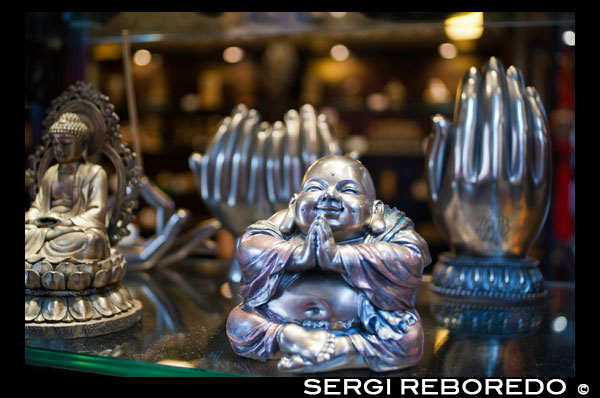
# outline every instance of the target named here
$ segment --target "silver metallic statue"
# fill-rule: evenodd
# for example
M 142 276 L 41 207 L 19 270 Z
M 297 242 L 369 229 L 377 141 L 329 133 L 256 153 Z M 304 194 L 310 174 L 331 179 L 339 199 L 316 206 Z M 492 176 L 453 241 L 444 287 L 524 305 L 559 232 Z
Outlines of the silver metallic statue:
M 143 271 L 155 268 L 167 267 L 199 252 L 210 254 L 215 252 L 216 243 L 208 239 L 221 228 L 221 223 L 213 218 L 199 222 L 198 224 L 187 230 L 185 228 L 191 218 L 191 212 L 184 208 L 175 209 L 175 202 L 146 176 L 142 175 L 140 179 L 140 196 L 151 206 L 156 210 L 156 224 L 155 233 L 146 238 L 139 237 L 139 233 L 131 239 L 120 241 L 117 247 L 127 262 L 129 271 Z
M 126 227 L 132 216 L 132 210 L 136 205 L 138 185 L 134 154 L 120 140 L 118 118 L 107 98 L 87 84 L 80 82 L 72 86 L 54 101 L 44 122 L 43 146 L 31 157 L 32 167 L 27 173 L 32 181 L 31 186 L 35 198 L 25 216 L 25 315 L 26 337 L 81 337 L 111 332 L 131 325 L 140 319 L 141 304 L 130 296 L 126 288 L 119 283 L 125 272 L 125 262 L 122 255 L 110 247 L 127 233 Z M 101 151 L 113 162 L 117 174 L 118 184 L 114 207 L 109 212 L 107 174 L 101 166 L 90 162 L 87 158 Z M 53 157 L 58 164 L 50 166 Z
M 220 124 L 204 155 L 196 152 L 190 156 L 189 163 L 202 198 L 213 215 L 238 239 L 249 225 L 287 207 L 289 199 L 293 193 L 299 191 L 303 174 L 314 161 L 323 156 L 341 153 L 340 147 L 330 128 L 329 122 L 324 114 L 318 115 L 312 105 L 304 104 L 299 111 L 291 109 L 284 116 L 284 121 L 277 121 L 272 124 L 261 120 L 260 114 L 254 109 L 249 109 L 240 103 Z M 229 278 L 232 283 L 239 283 L 241 276 L 239 266 L 234 258 L 229 270 Z
M 307 104 L 301 107 L 299 111 L 292 109 L 285 114 L 284 121 L 277 121 L 271 125 L 265 121 L 261 122 L 260 114 L 255 110 L 240 104 L 221 122 L 204 155 L 193 153 L 189 160 L 190 167 L 194 174 L 202 199 L 210 210 L 234 236 L 239 237 L 249 225 L 258 220 L 266 218 L 279 210 L 286 208 L 289 199 L 294 192 L 298 192 L 303 174 L 314 161 L 323 156 L 341 153 L 339 145 L 331 131 L 325 115 L 317 115 L 313 107 Z
M 278 359 L 278 369 L 303 373 L 351 368 L 369 368 L 375 371 L 386 371 L 412 366 L 419 361 L 423 353 L 423 332 L 419 316 L 414 307 L 414 299 L 421 280 L 423 268 L 431 262 L 426 242 L 416 233 L 412 222 L 403 212 L 390 208 L 377 199 L 370 174 L 359 161 L 340 155 L 331 155 L 318 160 L 307 170 L 298 193 L 292 196 L 287 208 L 277 212 L 267 220 L 259 221 L 249 227 L 240 239 L 237 255 L 242 275 L 239 292 L 244 301 L 232 310 L 227 320 L 227 333 L 236 354 L 258 360 Z
M 438 114 L 433 117 L 433 131 L 430 138 L 426 161 L 432 215 L 435 222 L 453 248 L 453 253 L 442 254 L 433 272 L 433 288 L 436 292 L 453 296 L 471 296 L 510 300 L 533 299 L 544 295 L 543 279 L 535 261 L 527 256 L 543 225 L 549 209 L 551 154 L 547 120 L 544 108 L 535 88 L 525 86 L 521 72 L 512 65 L 506 72 L 499 59 L 490 58 L 480 73 L 474 66 L 466 73 L 458 89 L 453 123 Z

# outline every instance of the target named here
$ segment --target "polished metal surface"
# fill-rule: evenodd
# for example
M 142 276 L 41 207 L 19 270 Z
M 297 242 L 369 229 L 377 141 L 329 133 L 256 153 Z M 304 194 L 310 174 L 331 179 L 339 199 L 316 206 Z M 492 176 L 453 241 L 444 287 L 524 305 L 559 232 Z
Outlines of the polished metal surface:
M 126 376 L 163 375 L 289 376 L 293 374 L 279 370 L 276 361 L 263 362 L 240 357 L 233 351 L 225 333 L 226 318 L 236 302 L 228 287 L 225 263 L 219 260 L 205 259 L 202 267 L 194 268 L 184 263 L 145 272 L 131 272 L 126 275 L 123 282 L 134 298 L 142 302 L 144 308 L 141 322 L 129 329 L 107 335 L 80 339 L 25 339 L 25 362 L 50 366 Z M 504 320 L 513 317 L 514 311 L 479 312 L 480 328 L 474 332 L 466 328 L 470 325 L 460 319 L 472 319 L 476 314 L 472 309 L 461 318 L 460 313 L 447 299 L 434 301 L 434 293 L 429 289 L 430 279 L 426 274 L 415 300 L 415 308 L 419 312 L 424 331 L 423 357 L 415 366 L 377 375 L 384 377 L 575 377 L 575 288 L 573 283 L 547 282 L 548 295 L 542 309 L 531 318 L 538 324 L 532 326 L 532 321 L 523 321 L 520 332 L 518 320 L 506 322 L 516 333 L 505 333 Z M 374 373 L 367 369 L 319 373 L 318 377 L 374 377 Z
M 331 155 L 319 159 L 308 168 L 299 191 L 290 198 L 288 208 L 276 213 L 268 219 L 252 224 L 240 238 L 236 257 L 241 270 L 240 292 L 243 302 L 232 310 L 228 318 L 227 333 L 235 352 L 242 356 L 263 361 L 277 359 L 279 369 L 299 373 L 364 368 L 379 372 L 414 366 L 422 357 L 423 331 L 419 316 L 414 307 L 414 298 L 420 283 L 423 270 L 431 261 L 426 242 L 415 232 L 412 221 L 396 209 L 391 209 L 377 199 L 372 179 L 366 168 L 358 160 L 340 155 Z
M 533 87 L 526 87 L 521 72 L 512 65 L 507 71 L 498 59 L 490 58 L 480 73 L 474 66 L 466 73 L 458 89 L 453 122 L 440 115 L 432 116 L 433 128 L 427 152 L 426 162 L 432 214 L 435 222 L 457 253 L 478 256 L 525 257 L 541 230 L 549 209 L 551 161 L 550 141 L 546 114 L 538 93 Z
M 189 165 L 196 178 L 196 184 L 204 201 L 214 216 L 231 232 L 238 238 L 247 226 L 258 220 L 267 218 L 278 210 L 285 208 L 292 194 L 298 192 L 303 174 L 314 161 L 323 156 L 340 153 L 340 146 L 331 131 L 325 115 L 317 115 L 313 107 L 307 104 L 301 107 L 299 111 L 289 110 L 284 116 L 283 121 L 277 121 L 273 124 L 263 121 L 257 111 L 240 104 L 221 123 L 203 155 L 196 152 L 189 157 Z
M 516 282 L 521 292 L 531 298 L 545 294 L 543 284 L 534 260 L 527 258 L 530 249 L 540 233 L 549 210 L 551 175 L 551 154 L 547 118 L 540 97 L 534 87 L 526 87 L 521 72 L 512 65 L 507 71 L 497 58 L 491 57 L 480 71 L 471 66 L 460 83 L 457 93 L 454 118 L 452 122 L 440 114 L 432 117 L 433 127 L 427 150 L 426 167 L 432 218 L 455 252 L 440 259 L 434 270 L 434 286 L 441 292 L 453 295 L 468 292 L 493 296 L 499 299 L 517 299 L 511 286 Z M 461 276 L 452 283 L 439 286 L 443 274 L 452 271 Z M 507 279 L 504 286 L 500 281 Z
M 89 84 L 80 82 L 70 87 L 53 101 L 44 122 L 43 143 L 30 159 L 33 167 L 25 173 L 31 180 L 31 188 L 34 198 L 29 210 L 25 214 L 25 337 L 55 337 L 75 338 L 113 332 L 129 326 L 139 320 L 141 307 L 120 283 L 125 273 L 125 259 L 113 247 L 127 231 L 139 188 L 138 176 L 140 171 L 135 165 L 135 156 L 120 140 L 118 118 L 109 99 Z M 117 178 L 117 190 L 113 207 L 109 212 L 107 175 L 102 167 L 89 161 L 88 157 L 100 151 L 113 163 Z M 51 166 L 53 158 L 57 163 Z
M 186 231 L 186 225 L 189 221 L 191 214 L 189 210 L 182 208 L 175 210 L 175 202 L 157 186 L 150 181 L 145 175 L 140 178 L 141 184 L 141 197 L 156 210 L 156 223 L 155 234 L 145 239 L 139 238 L 133 241 L 121 241 L 118 247 L 127 261 L 128 269 L 133 271 L 146 270 L 156 267 L 165 267 L 186 257 L 201 246 L 206 244 L 210 238 L 221 228 L 221 223 L 215 219 L 204 220 Z
M 531 258 L 475 257 L 460 255 L 450 252 L 440 254 L 437 262 L 432 273 L 433 279 L 431 287 L 437 293 L 455 297 L 468 298 L 481 298 L 516 302 L 529 301 L 535 301 L 543 298 L 546 294 L 543 277 L 538 268 L 538 261 Z

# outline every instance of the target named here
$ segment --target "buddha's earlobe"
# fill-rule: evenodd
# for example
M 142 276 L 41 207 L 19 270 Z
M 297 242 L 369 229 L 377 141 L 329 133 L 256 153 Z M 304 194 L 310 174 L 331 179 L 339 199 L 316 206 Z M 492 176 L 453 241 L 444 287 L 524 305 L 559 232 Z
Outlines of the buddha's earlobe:
M 373 214 L 369 224 L 369 228 L 370 232 L 374 235 L 379 235 L 385 231 L 384 208 L 384 204 L 380 200 L 376 200 L 373 205 Z
M 285 235 L 289 235 L 293 232 L 295 225 L 295 203 L 298 195 L 294 194 L 289 203 L 287 211 L 281 223 L 279 228 L 281 233 Z

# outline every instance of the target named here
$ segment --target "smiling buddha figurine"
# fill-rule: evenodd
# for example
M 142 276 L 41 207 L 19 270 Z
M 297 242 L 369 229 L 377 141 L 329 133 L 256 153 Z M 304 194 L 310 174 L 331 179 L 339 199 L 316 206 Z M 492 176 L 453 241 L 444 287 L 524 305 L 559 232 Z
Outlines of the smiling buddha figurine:
M 419 316 L 414 307 L 414 299 L 420 283 L 423 269 L 431 260 L 426 242 L 415 232 L 413 223 L 405 214 L 376 200 L 373 182 L 367 170 L 359 161 L 340 155 L 333 155 L 319 159 L 306 171 L 300 192 L 291 198 L 288 208 L 250 226 L 240 239 L 237 258 L 243 273 L 239 292 L 244 301 L 232 310 L 227 321 L 227 333 L 235 352 L 242 356 L 258 360 L 279 359 L 278 369 L 296 372 L 329 371 L 352 368 L 369 368 L 375 371 L 388 371 L 412 366 L 421 359 L 423 352 L 423 332 Z

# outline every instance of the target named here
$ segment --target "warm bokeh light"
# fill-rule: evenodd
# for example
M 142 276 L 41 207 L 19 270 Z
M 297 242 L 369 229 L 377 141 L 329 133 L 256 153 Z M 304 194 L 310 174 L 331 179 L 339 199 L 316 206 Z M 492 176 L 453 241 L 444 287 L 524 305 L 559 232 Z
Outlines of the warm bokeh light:
M 347 47 L 341 44 L 338 44 L 333 46 L 330 50 L 330 54 L 332 58 L 338 61 L 343 61 L 349 58 L 350 53 Z
M 454 14 L 445 20 L 444 26 L 446 34 L 451 40 L 472 40 L 480 38 L 482 35 L 484 30 L 483 23 L 483 12 L 471 12 L 469 13 L 462 13 Z
M 94 60 L 99 61 L 105 61 L 120 60 L 122 56 L 122 48 L 120 44 L 114 44 L 99 44 L 91 47 L 91 53 Z
M 152 60 L 152 56 L 150 52 L 149 51 L 144 49 L 140 49 L 134 53 L 133 58 L 134 63 L 139 66 L 144 66 L 148 65 L 151 61 Z
M 367 107 L 374 111 L 382 111 L 386 110 L 389 106 L 389 98 L 383 93 L 378 92 L 376 93 L 372 93 L 367 96 L 366 101 Z
M 149 65 L 151 68 L 156 69 L 162 67 L 163 63 L 163 58 L 161 54 L 154 53 L 153 55 L 152 53 L 151 61 Z
M 572 30 L 568 30 L 562 33 L 562 40 L 566 45 L 571 46 L 575 46 L 575 32 L 571 31 Z
M 442 104 L 448 102 L 451 98 L 451 94 L 449 90 L 445 84 L 439 77 L 434 77 L 429 80 L 428 85 L 425 91 L 424 95 L 424 99 L 426 103 L 433 104 Z
M 330 12 L 330 14 L 333 18 L 340 19 L 345 17 L 347 13 L 348 12 Z
M 450 43 L 443 43 L 438 47 L 438 51 L 441 57 L 445 58 L 446 59 L 452 59 L 456 57 L 458 53 L 457 47 L 454 44 Z
M 181 97 L 180 102 L 180 106 L 184 111 L 189 112 L 193 112 L 199 109 L 200 107 L 200 103 L 198 95 L 194 93 L 190 93 L 192 94 L 187 94 Z
M 231 63 L 237 63 L 241 61 L 244 57 L 244 50 L 241 48 L 236 46 L 232 46 L 227 48 L 223 51 L 223 58 L 226 62 Z

